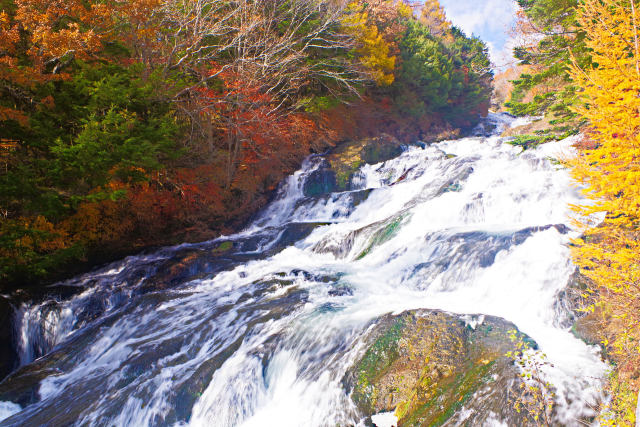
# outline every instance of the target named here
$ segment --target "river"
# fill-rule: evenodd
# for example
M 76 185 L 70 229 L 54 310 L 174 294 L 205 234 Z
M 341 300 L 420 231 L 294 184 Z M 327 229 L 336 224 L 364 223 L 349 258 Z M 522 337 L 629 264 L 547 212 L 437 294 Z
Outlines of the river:
M 428 146 L 409 146 L 399 157 L 380 164 L 363 166 L 353 178 L 350 191 L 305 197 L 305 180 L 316 179 L 325 159 L 315 155 L 282 184 L 274 201 L 242 232 L 201 244 L 186 244 L 130 258 L 56 286 L 75 290 L 72 296 L 22 305 L 15 316 L 21 367 L 0 384 L 0 422 L 1 426 L 26 425 L 329 426 L 362 424 L 362 417 L 343 388 L 342 378 L 364 350 L 362 337 L 374 321 L 385 314 L 420 308 L 440 309 L 454 313 L 496 315 L 512 322 L 537 342 L 552 364 L 543 374 L 556 389 L 556 424 L 577 426 L 579 418 L 593 415 L 607 369 L 596 347 L 588 346 L 570 334 L 570 314 L 558 300 L 574 270 L 567 245 L 578 233 L 570 227 L 568 205 L 582 200 L 567 171 L 553 159 L 571 153 L 572 138 L 523 152 L 498 136 L 501 127 L 514 125 L 512 118 L 493 114 L 488 120 L 498 130 Z

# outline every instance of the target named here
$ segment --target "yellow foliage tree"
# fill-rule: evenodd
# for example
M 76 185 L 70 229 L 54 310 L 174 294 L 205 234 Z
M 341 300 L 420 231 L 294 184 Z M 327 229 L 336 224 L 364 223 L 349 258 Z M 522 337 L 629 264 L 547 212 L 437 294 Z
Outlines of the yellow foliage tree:
M 407 21 L 413 17 L 413 8 L 403 0 L 367 0 L 368 23 L 376 25 L 382 34 L 385 41 L 391 45 L 391 50 L 395 56 L 399 52 L 398 41 L 402 37 L 406 30 L 407 26 Z
M 572 163 L 574 177 L 586 186 L 584 192 L 593 203 L 574 207 L 580 216 L 606 213 L 604 220 L 598 225 L 590 228 L 587 220 L 580 221 L 586 226 L 585 237 L 577 241 L 574 250 L 574 258 L 584 275 L 591 279 L 596 289 L 589 290 L 597 296 L 596 311 L 602 316 L 603 342 L 616 364 L 611 390 L 613 399 L 609 413 L 602 421 L 604 425 L 634 425 L 635 397 L 640 386 L 640 266 L 640 63 L 637 25 L 638 17 L 634 0 L 584 0 L 578 11 L 578 21 L 587 33 L 587 47 L 593 50 L 593 68 L 585 70 L 573 65 L 572 76 L 581 91 L 586 104 L 575 110 L 590 122 L 591 130 L 588 136 L 592 140 L 591 149 L 584 150 Z
M 451 27 L 451 23 L 447 19 L 444 9 L 440 4 L 438 0 L 426 0 L 421 10 L 420 19 L 419 17 L 420 22 L 430 29 L 431 33 L 436 36 L 441 36 Z
M 354 37 L 358 45 L 356 51 L 362 63 L 370 72 L 374 81 L 380 86 L 388 86 L 392 84 L 395 78 L 393 73 L 395 68 L 396 57 L 390 54 L 390 45 L 384 38 L 375 24 L 369 23 L 369 13 L 356 1 L 352 1 L 347 9 L 347 14 L 343 20 L 346 31 Z

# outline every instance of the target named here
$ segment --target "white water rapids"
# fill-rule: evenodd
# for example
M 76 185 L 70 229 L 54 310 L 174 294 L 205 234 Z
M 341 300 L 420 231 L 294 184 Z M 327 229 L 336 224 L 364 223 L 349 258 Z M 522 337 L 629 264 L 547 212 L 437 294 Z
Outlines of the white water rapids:
M 322 156 L 312 157 L 284 183 L 276 200 L 243 233 L 202 244 L 168 248 L 155 254 L 132 257 L 65 284 L 83 291 L 68 299 L 23 306 L 18 314 L 21 368 L 0 385 L 0 396 L 15 396 L 14 402 L 0 404 L 0 425 L 37 425 L 320 426 L 357 425 L 364 422 L 340 381 L 364 350 L 362 337 L 373 320 L 385 314 L 420 308 L 440 309 L 454 313 L 491 315 L 506 318 L 535 340 L 554 366 L 545 369 L 545 377 L 556 388 L 557 425 L 579 425 L 579 419 L 594 415 L 606 369 L 596 347 L 590 347 L 573 336 L 559 297 L 574 270 L 567 245 L 576 232 L 569 229 L 569 204 L 581 202 L 569 174 L 551 158 L 570 152 L 571 139 L 523 152 L 495 136 L 478 136 L 440 143 L 425 148 L 411 147 L 396 159 L 360 169 L 350 191 L 305 198 L 303 185 L 322 165 Z M 148 282 L 159 266 L 186 251 L 212 255 L 192 268 L 189 278 L 177 283 Z M 216 248 L 223 242 L 233 242 L 233 250 L 222 256 Z M 493 115 L 493 121 L 507 126 L 511 119 Z

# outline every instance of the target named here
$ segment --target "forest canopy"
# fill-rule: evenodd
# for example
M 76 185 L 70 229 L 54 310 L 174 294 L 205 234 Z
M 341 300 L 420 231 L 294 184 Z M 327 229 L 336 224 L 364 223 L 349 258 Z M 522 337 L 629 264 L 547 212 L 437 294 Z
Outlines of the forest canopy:
M 448 22 L 437 2 L 431 2 L 421 11 L 401 0 L 348 1 L 322 0 L 225 1 L 219 0 L 0 0 L 0 282 L 35 283 L 69 273 L 70 266 L 100 262 L 150 246 L 205 239 L 238 227 L 265 202 L 282 177 L 296 169 L 304 156 L 345 140 L 389 132 L 406 141 L 429 137 L 444 128 L 470 128 L 488 109 L 492 74 L 485 44 L 475 38 L 468 37 Z

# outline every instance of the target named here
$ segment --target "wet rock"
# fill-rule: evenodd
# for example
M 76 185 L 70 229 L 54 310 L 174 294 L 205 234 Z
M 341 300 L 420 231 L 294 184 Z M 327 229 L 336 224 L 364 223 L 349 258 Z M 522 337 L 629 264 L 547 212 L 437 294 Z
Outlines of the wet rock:
M 403 150 L 398 140 L 385 134 L 384 136 L 367 140 L 365 145 L 361 153 L 361 157 L 364 162 L 368 164 L 375 164 L 396 158 L 402 154 Z
M 334 191 L 343 191 L 352 190 L 351 185 L 352 179 L 360 167 L 365 164 L 377 164 L 397 157 L 403 153 L 403 145 L 395 138 L 386 134 L 384 134 L 378 137 L 349 142 L 342 145 L 327 156 L 328 163 L 335 175 L 336 185 Z
M 36 402 L 39 400 L 38 392 L 39 386 L 41 381 L 50 375 L 55 374 L 55 371 L 45 369 L 41 370 L 34 366 L 30 365 L 17 371 L 18 375 L 13 374 L 6 378 L 0 385 L 0 401 L 10 401 L 18 404 L 23 407 Z
M 219 245 L 215 245 L 214 248 L 208 251 L 202 250 L 191 250 L 179 252 L 158 266 L 157 271 L 145 278 L 143 284 L 137 291 L 139 293 L 145 293 L 152 292 L 173 287 L 186 282 L 213 272 L 217 270 L 221 263 L 211 262 L 225 252 L 217 249 Z
M 306 197 L 315 198 L 338 192 L 357 190 L 357 179 L 359 168 L 365 164 L 377 164 L 400 156 L 404 149 L 402 144 L 395 138 L 386 134 L 377 137 L 347 142 L 341 145 L 328 154 L 319 167 L 308 175 L 303 186 L 303 192 Z M 368 192 L 363 195 L 368 196 Z
M 352 202 L 354 207 L 356 207 L 368 199 L 369 196 L 373 190 L 371 189 L 364 189 L 366 190 L 356 191 L 352 193 Z
M 549 230 L 553 228 L 557 230 L 561 234 L 567 234 L 569 230 L 566 226 L 562 224 L 556 225 L 550 225 L 529 227 L 524 229 L 517 232 L 513 235 L 512 240 L 514 244 L 519 245 L 525 242 L 528 238 L 537 233 Z
M 25 407 L 40 400 L 39 391 L 41 381 L 46 378 L 53 375 L 59 374 L 60 370 L 55 366 L 57 363 L 63 366 L 68 363 L 72 356 L 67 352 L 63 350 L 60 350 L 51 352 L 45 356 L 27 365 L 20 367 L 5 378 L 0 383 L 0 401 L 11 401 Z M 80 339 L 77 341 L 81 347 L 85 342 Z
M 313 252 L 319 253 L 321 254 L 330 253 L 338 259 L 344 259 L 349 254 L 353 247 L 357 235 L 357 231 L 353 231 L 341 236 L 328 236 L 317 243 L 312 248 Z
M 601 311 L 598 307 L 594 307 L 594 311 L 590 309 L 596 301 L 596 294 L 591 294 L 586 290 L 596 288 L 587 277 L 580 273 L 578 268 L 569 279 L 567 287 L 559 293 L 555 304 L 556 318 L 560 319 L 560 327 L 571 328 L 572 333 L 577 337 L 590 345 L 601 345 L 603 351 L 607 350 L 600 344 L 604 338 L 602 334 L 602 315 Z
M 409 175 L 414 169 L 416 168 L 412 167 L 407 170 L 392 184 L 391 185 L 393 186 L 405 181 Z
M 196 279 L 207 277 L 231 267 L 249 259 L 263 258 L 272 255 L 306 237 L 317 227 L 325 225 L 327 223 L 292 223 L 287 225 L 281 230 L 273 229 L 266 235 L 244 241 L 229 241 L 217 242 L 210 247 L 202 247 L 196 250 L 186 250 L 177 253 L 160 265 L 157 270 L 146 277 L 143 284 L 137 289 L 137 293 L 147 293 L 174 287 Z M 247 255 L 240 252 L 258 251 L 266 248 L 260 255 Z M 273 242 L 274 235 L 279 237 Z
M 86 300 L 85 304 L 80 312 L 76 315 L 75 328 L 79 328 L 99 318 L 109 309 L 108 300 L 107 300 L 99 295 L 94 295 Z
M 341 283 L 337 283 L 327 292 L 331 296 L 337 297 L 352 296 L 353 294 L 353 290 L 349 285 Z
M 279 252 L 283 249 L 307 237 L 318 227 L 327 225 L 327 223 L 291 223 L 286 226 L 277 240 L 265 253 L 267 255 L 273 255 Z
M 511 390 L 519 385 L 521 380 L 517 369 L 506 353 L 514 350 L 515 345 L 509 337 L 509 331 L 516 329 L 514 325 L 497 317 L 481 316 L 470 323 L 469 318 L 434 310 L 416 310 L 396 316 L 387 315 L 378 321 L 369 337 L 368 349 L 344 379 L 345 386 L 364 415 L 368 417 L 377 413 L 394 411 L 401 426 L 469 425 L 483 425 L 491 420 L 499 420 L 511 425 L 524 425 L 526 419 L 509 404 Z
M 393 216 L 385 220 L 374 223 L 362 228 L 348 232 L 342 235 L 334 236 L 328 236 L 317 243 L 313 246 L 312 250 L 317 253 L 331 253 L 338 259 L 344 259 L 349 255 L 360 239 L 364 245 L 356 258 L 361 259 L 368 255 L 375 247 L 379 246 L 393 238 L 400 228 L 402 223 L 405 218 L 402 214 L 397 216 Z
M 496 261 L 496 257 L 503 251 L 517 245 L 521 245 L 536 233 L 557 228 L 553 225 L 530 227 L 515 231 L 501 232 L 474 231 L 451 234 L 434 233 L 426 235 L 425 239 L 429 245 L 436 248 L 426 261 L 416 265 L 411 273 L 423 285 L 422 289 L 429 287 L 437 277 L 462 259 L 470 269 L 471 266 L 485 268 L 492 266 Z M 466 269 L 459 269 L 454 272 L 455 276 L 448 277 L 455 283 L 461 280 L 466 280 Z M 565 326 L 571 327 L 571 323 Z
M 378 222 L 357 231 L 360 234 L 370 236 L 365 247 L 356 259 L 361 259 L 368 255 L 372 250 L 393 238 L 399 230 L 405 218 L 403 215 L 399 215 L 390 218 L 384 221 Z
M 498 127 L 497 123 L 493 123 L 488 121 L 484 121 L 479 124 L 473 131 L 472 133 L 474 136 L 489 137 L 495 133 Z
M 458 192 L 462 190 L 462 184 L 474 171 L 473 167 L 469 167 L 464 169 L 456 176 L 444 184 L 439 189 L 436 194 L 443 194 L 449 192 Z
M 462 184 L 458 182 L 455 182 L 448 186 L 444 191 L 444 193 L 451 192 L 458 192 L 462 191 Z
M 309 174 L 304 183 L 303 192 L 306 197 L 316 197 L 322 195 L 331 193 L 335 191 L 337 187 L 336 176 L 329 163 L 325 161 L 318 169 Z

